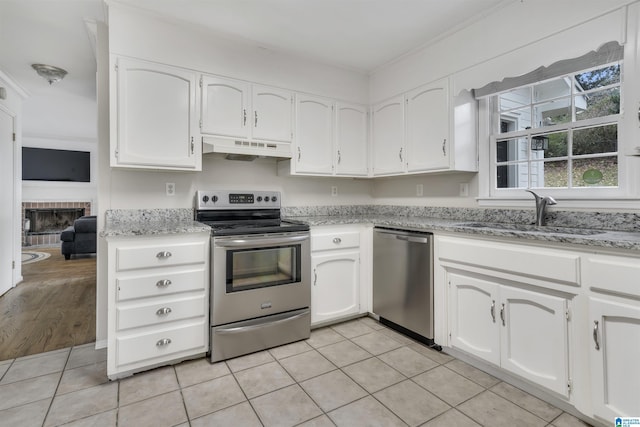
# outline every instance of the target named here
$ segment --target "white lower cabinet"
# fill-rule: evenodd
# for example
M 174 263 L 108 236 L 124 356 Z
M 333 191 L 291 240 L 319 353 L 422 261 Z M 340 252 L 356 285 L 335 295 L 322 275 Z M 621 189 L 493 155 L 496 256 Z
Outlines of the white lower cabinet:
M 108 237 L 108 332 L 107 375 L 111 380 L 154 367 L 204 355 L 208 350 L 208 321 L 209 233 L 193 233 L 195 234 L 143 237 Z
M 359 226 L 348 227 L 314 227 L 311 231 L 311 322 L 312 326 L 332 321 L 369 311 L 362 302 L 363 296 L 363 280 L 368 276 L 363 271 L 361 244 L 363 228 Z
M 452 273 L 448 275 L 450 287 L 450 309 L 451 345 L 518 375 L 568 398 L 568 350 L 567 299 L 542 292 L 528 290 L 499 284 L 488 279 L 482 279 L 467 275 Z
M 594 415 L 611 422 L 617 417 L 631 417 L 640 415 L 640 356 L 640 302 L 635 301 L 627 303 L 599 298 L 591 298 L 589 302 L 589 312 L 593 329 L 590 350 L 592 389 Z

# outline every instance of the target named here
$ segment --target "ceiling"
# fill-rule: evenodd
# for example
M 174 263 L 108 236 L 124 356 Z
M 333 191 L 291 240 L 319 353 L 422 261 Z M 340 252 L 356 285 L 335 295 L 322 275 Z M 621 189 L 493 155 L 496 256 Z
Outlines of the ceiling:
M 171 20 L 183 21 L 224 37 L 240 40 L 269 49 L 367 73 L 402 55 L 437 39 L 507 3 L 519 0 L 113 0 L 109 3 L 119 3 L 132 7 L 150 10 Z M 95 97 L 95 59 L 86 21 L 105 21 L 106 8 L 102 0 L 0 0 L 0 69 L 12 77 L 31 95 L 50 95 L 58 90 L 68 91 L 79 97 Z M 45 63 L 66 69 L 69 73 L 65 79 L 51 87 L 31 69 L 31 63 Z

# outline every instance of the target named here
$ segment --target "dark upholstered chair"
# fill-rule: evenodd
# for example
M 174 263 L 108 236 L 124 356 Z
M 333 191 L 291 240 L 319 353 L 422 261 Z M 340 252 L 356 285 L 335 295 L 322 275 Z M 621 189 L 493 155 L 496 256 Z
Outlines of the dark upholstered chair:
M 96 253 L 96 244 L 97 238 L 96 231 L 97 221 L 96 216 L 85 216 L 75 220 L 73 225 L 66 228 L 61 234 L 60 238 L 62 242 L 61 247 L 61 252 L 68 261 L 72 254 L 87 254 Z

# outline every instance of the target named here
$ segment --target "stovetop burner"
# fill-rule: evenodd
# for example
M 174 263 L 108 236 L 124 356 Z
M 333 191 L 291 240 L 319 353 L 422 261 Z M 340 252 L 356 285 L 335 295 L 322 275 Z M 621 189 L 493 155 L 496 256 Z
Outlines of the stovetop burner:
M 280 192 L 253 192 L 221 191 L 196 191 L 196 220 L 210 226 L 214 236 L 278 233 L 302 231 L 309 231 L 309 225 L 281 219 L 280 214 Z

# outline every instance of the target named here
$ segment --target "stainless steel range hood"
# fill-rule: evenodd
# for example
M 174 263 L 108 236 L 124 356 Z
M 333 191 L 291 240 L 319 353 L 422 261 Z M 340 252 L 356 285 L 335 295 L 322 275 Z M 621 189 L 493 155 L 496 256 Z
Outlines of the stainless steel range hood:
M 240 160 L 251 161 L 258 157 L 269 157 L 287 159 L 292 158 L 291 143 L 277 142 L 248 141 L 204 136 L 202 139 L 202 144 L 203 154 L 212 153 L 224 153 L 228 154 L 227 158 L 231 160 Z

